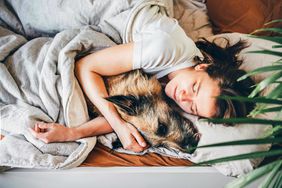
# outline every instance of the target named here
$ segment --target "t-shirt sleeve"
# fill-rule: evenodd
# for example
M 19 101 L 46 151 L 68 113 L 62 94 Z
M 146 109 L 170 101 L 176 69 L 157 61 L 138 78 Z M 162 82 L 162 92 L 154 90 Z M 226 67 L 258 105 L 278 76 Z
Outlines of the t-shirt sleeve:
M 142 69 L 146 70 L 162 68 L 172 66 L 174 63 L 176 55 L 175 53 L 179 50 L 176 49 L 175 41 L 173 41 L 172 37 L 169 35 L 163 32 L 156 32 L 155 34 L 151 35 L 145 35 L 141 36 L 138 40 L 134 42 L 133 63 L 133 69 Z

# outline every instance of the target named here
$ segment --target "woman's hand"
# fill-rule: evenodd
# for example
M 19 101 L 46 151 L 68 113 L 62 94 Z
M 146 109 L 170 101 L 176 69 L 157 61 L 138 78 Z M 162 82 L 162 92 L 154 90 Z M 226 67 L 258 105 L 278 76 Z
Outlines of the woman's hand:
M 71 141 L 76 140 L 75 137 L 75 135 L 72 128 L 69 128 L 61 124 L 55 123 L 51 123 L 37 122 L 32 130 L 32 128 L 30 128 L 30 130 L 33 136 L 41 140 L 46 143 L 59 142 Z
M 119 138 L 122 144 L 124 149 L 130 150 L 134 152 L 141 152 L 147 148 L 147 145 L 144 139 L 135 127 L 129 123 L 125 122 L 121 124 L 123 125 L 118 126 L 118 130 L 117 128 L 115 131 Z

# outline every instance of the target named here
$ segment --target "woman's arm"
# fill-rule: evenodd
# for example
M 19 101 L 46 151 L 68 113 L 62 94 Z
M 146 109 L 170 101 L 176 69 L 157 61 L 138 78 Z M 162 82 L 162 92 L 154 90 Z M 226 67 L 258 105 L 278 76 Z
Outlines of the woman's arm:
M 92 103 L 98 108 L 103 115 L 109 122 L 113 129 L 118 129 L 119 124 L 122 124 L 122 121 L 115 108 L 114 105 L 103 98 L 108 97 L 108 95 L 102 76 L 110 76 L 115 75 L 126 72 L 132 70 L 132 56 L 133 52 L 132 48 L 132 44 L 125 44 L 123 45 L 119 45 L 102 50 L 84 57 L 77 61 L 75 65 L 75 72 L 77 79 L 78 79 L 83 90 Z
M 99 110 L 117 134 L 120 139 L 122 143 L 124 148 L 137 152 L 139 152 L 145 149 L 146 145 L 145 141 L 141 135 L 136 128 L 122 120 L 115 108 L 113 104 L 109 102 L 105 99 L 108 95 L 102 76 L 110 76 L 119 74 L 127 72 L 132 70 L 133 48 L 133 43 L 128 43 L 104 49 L 97 52 L 89 55 L 82 58 L 77 62 L 76 61 L 75 72 L 76 76 L 79 81 L 82 88 L 84 92 L 90 100 Z
M 114 131 L 113 130 L 112 128 L 109 124 L 104 117 L 98 117 L 96 118 L 91 120 L 77 127 L 70 128 L 58 123 L 51 123 L 37 122 L 35 125 L 34 129 L 30 129 L 30 130 L 34 137 L 35 137 L 47 143 L 57 142 L 74 141 L 81 138 L 101 135 L 109 133 Z

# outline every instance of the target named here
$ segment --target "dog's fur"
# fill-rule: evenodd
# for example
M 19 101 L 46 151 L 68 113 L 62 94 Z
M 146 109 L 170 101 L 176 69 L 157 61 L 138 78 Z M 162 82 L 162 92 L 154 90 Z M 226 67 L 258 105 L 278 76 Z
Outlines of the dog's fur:
M 136 127 L 150 145 L 156 147 L 161 146 L 183 151 L 187 151 L 188 148 L 197 146 L 199 135 L 192 122 L 181 116 L 171 105 L 171 101 L 169 102 L 158 80 L 154 77 L 150 77 L 139 70 L 135 70 L 121 75 L 104 78 L 105 83 L 110 97 L 106 98 L 116 106 L 119 113 L 122 118 Z M 89 110 L 91 116 L 94 117 L 98 115 L 91 112 L 97 112 L 96 108 L 92 105 Z M 114 147 L 118 147 L 122 146 L 118 140 L 113 145 Z

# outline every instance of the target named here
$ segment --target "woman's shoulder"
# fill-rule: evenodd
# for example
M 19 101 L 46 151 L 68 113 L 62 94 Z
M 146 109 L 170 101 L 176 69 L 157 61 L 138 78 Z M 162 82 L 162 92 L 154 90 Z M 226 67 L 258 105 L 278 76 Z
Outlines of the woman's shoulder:
M 171 35 L 172 34 L 161 30 L 158 30 L 150 37 L 152 42 L 156 48 L 156 50 L 162 50 L 167 51 L 165 50 L 173 49 L 175 48 L 177 43 L 174 39 L 175 38 Z
M 187 35 L 186 34 L 182 28 L 178 24 L 171 32 L 161 31 L 163 30 L 156 31 L 156 33 L 153 38 L 155 38 L 154 42 L 155 48 L 157 51 L 165 53 L 169 52 L 178 54 L 180 56 L 185 56 L 188 58 L 194 55 L 198 52 L 198 50 L 194 41 Z
M 198 55 L 198 51 L 196 46 L 192 39 L 188 37 L 182 28 L 177 24 L 169 30 L 164 30 L 160 28 L 143 32 L 135 42 L 134 49 L 135 49 L 134 58 L 134 68 L 152 69 L 156 70 L 163 69 L 174 66 L 183 62 L 188 61 L 196 55 Z

